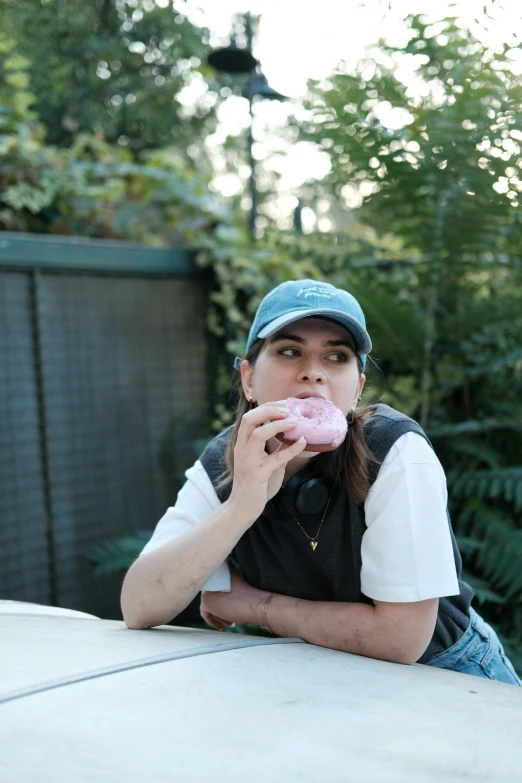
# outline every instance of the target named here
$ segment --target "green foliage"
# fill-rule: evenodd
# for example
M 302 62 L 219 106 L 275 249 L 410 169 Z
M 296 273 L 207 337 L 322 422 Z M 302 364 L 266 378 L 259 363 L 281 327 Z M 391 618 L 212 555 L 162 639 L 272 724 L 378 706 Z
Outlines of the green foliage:
M 132 533 L 107 542 L 87 554 L 87 559 L 93 568 L 95 574 L 100 575 L 115 573 L 128 569 L 132 563 L 139 555 L 152 536 L 152 530 L 144 530 Z
M 174 144 L 183 151 L 200 136 L 204 123 L 210 120 L 219 95 L 212 88 L 211 70 L 204 63 L 208 48 L 206 31 L 195 27 L 169 3 L 165 9 L 148 0 L 94 0 L 88 3 L 81 0 L 2 0 L 2 27 L 6 35 L 17 41 L 16 51 L 30 62 L 28 75 L 35 97 L 34 109 L 48 129 L 48 143 L 62 147 L 71 145 L 77 133 L 101 133 L 109 143 L 122 142 L 134 150 L 152 149 Z M 193 82 L 209 87 L 187 112 L 178 97 L 184 87 Z
M 410 40 L 403 49 L 381 43 L 359 63 L 354 74 L 341 69 L 324 84 L 312 83 L 308 120 L 300 126 L 303 138 L 317 143 L 329 154 L 332 170 L 321 186 L 326 193 L 349 203 L 365 202 L 365 215 L 375 228 L 393 229 L 409 246 L 420 249 L 428 260 L 447 253 L 456 268 L 483 257 L 490 251 L 512 250 L 520 245 L 519 216 L 515 209 L 522 186 L 516 171 L 516 158 L 520 155 L 522 84 L 508 69 L 516 54 L 507 48 L 501 53 L 491 51 L 450 18 L 431 28 L 420 14 L 410 17 Z M 415 81 L 404 76 L 406 69 L 414 69 Z
M 522 511 L 522 467 L 517 466 L 507 468 L 456 472 L 447 473 L 448 484 L 451 489 L 452 496 L 456 498 L 467 497 L 501 499 L 508 503 L 512 503 L 516 512 Z
M 463 570 L 463 579 L 471 586 L 474 591 L 476 601 L 481 605 L 487 602 L 499 604 L 505 604 L 507 599 L 503 596 L 493 591 L 489 586 L 487 581 L 464 569 Z M 459 538 L 459 547 L 463 539 Z M 464 546 L 462 551 L 466 551 L 465 546 Z
M 0 84 L 2 84 L 2 98 L 0 114 L 0 129 L 1 133 L 23 131 L 23 123 L 33 119 L 36 115 L 29 109 L 37 97 L 30 90 L 30 78 L 28 72 L 30 65 L 29 60 L 17 54 L 15 42 L 7 38 L 4 33 L 0 33 Z
M 125 148 L 111 145 L 99 134 L 78 134 L 69 149 L 59 149 L 43 144 L 40 124 L 28 120 L 16 123 L 11 119 L 5 133 L 0 138 L 0 227 L 5 229 L 128 239 L 152 245 L 179 245 L 192 242 L 226 216 L 226 209 L 209 197 L 207 177 L 188 164 L 177 148 L 170 147 L 143 153 L 141 162 L 135 163 Z M 0 107 L 12 108 L 4 100 L 0 82 Z M 9 115 L 7 109 L 0 116 L 13 116 L 14 108 Z
M 176 148 L 165 148 L 147 156 L 142 163 L 132 163 L 125 149 L 112 147 L 98 135 L 85 134 L 77 137 L 73 146 L 65 151 L 43 145 L 39 140 L 10 134 L 0 140 L 0 226 L 5 229 L 97 237 L 114 237 L 136 241 L 151 245 L 180 245 L 193 242 L 227 214 L 224 208 L 208 198 L 208 181 L 193 168 L 189 168 Z
M 498 508 L 494 509 L 470 496 L 459 519 L 461 531 L 467 536 L 463 541 L 473 542 L 472 548 L 467 548 L 467 553 L 487 580 L 502 590 L 503 598 L 520 600 L 522 596 L 522 572 L 520 568 L 522 553 L 522 529 L 518 528 L 509 513 Z
M 129 239 L 152 245 L 177 245 L 191 243 L 229 215 L 225 207 L 210 196 L 208 185 L 212 171 L 199 138 L 214 129 L 212 109 L 217 97 L 197 103 L 187 112 L 176 98 L 181 89 L 207 74 L 200 60 L 206 50 L 203 31 L 196 30 L 180 15 L 149 2 L 89 4 L 51 0 L 38 3 L 2 1 L 3 31 L 0 38 L 0 229 Z M 99 66 L 108 46 L 111 52 L 111 70 Z M 124 86 L 131 102 L 113 101 Z M 135 21 L 129 21 L 127 12 L 132 5 Z M 96 75 L 96 62 L 104 73 Z M 167 68 L 168 78 L 160 75 Z

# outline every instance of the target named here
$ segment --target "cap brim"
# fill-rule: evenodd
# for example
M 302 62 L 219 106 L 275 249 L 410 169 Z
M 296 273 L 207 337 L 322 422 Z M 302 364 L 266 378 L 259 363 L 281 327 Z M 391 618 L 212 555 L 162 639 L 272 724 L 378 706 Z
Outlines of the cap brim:
M 321 316 L 329 318 L 341 324 L 351 333 L 354 338 L 357 353 L 369 354 L 372 348 L 371 340 L 367 332 L 357 319 L 341 311 L 330 309 L 321 308 L 317 309 L 296 310 L 279 317 L 266 326 L 259 332 L 257 336 L 263 339 L 271 336 L 283 327 L 300 319 L 308 317 Z

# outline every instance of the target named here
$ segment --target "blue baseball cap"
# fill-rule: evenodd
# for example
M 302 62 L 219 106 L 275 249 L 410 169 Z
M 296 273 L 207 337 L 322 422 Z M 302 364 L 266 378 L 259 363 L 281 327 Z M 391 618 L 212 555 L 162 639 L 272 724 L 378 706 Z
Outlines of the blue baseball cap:
M 328 283 L 308 279 L 285 282 L 279 285 L 266 295 L 259 306 L 250 330 L 247 345 L 247 352 L 256 340 L 269 337 L 286 325 L 306 317 L 321 316 L 334 320 L 343 325 L 351 334 L 355 342 L 355 348 L 365 369 L 366 357 L 373 347 L 367 330 L 363 310 L 356 299 L 351 294 Z

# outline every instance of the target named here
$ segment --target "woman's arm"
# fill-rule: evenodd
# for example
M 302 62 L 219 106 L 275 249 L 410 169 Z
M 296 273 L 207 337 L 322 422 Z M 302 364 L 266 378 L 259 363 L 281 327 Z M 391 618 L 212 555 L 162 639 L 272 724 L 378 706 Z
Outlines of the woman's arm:
M 265 621 L 269 629 L 280 636 L 288 638 L 299 637 L 313 644 L 356 654 L 410 665 L 419 659 L 430 643 L 436 623 L 438 608 L 438 598 L 408 603 L 392 603 L 375 601 L 373 606 L 361 603 L 312 601 L 276 594 L 271 599 L 263 618 L 263 609 L 271 593 L 254 588 L 232 571 L 230 592 L 202 592 L 202 610 L 221 620 L 243 624 L 251 623 L 260 625 Z
M 303 450 L 307 443 L 299 441 L 289 447 L 282 446 L 270 456 L 265 449 L 267 440 L 295 426 L 295 420 L 287 419 L 288 410 L 280 402 L 264 404 L 245 414 L 242 419 L 234 454 L 234 480 L 229 500 L 180 536 L 142 556 L 131 566 L 124 580 L 121 597 L 121 606 L 125 623 L 131 629 L 143 629 L 169 622 L 183 610 L 197 594 L 222 562 L 226 559 L 239 539 L 261 514 L 267 502 L 280 488 L 287 463 Z
M 203 520 L 179 537 L 138 558 L 128 571 L 122 587 L 121 606 L 125 624 L 132 629 L 142 629 L 167 623 L 185 609 L 218 567 L 227 557 L 239 539 L 252 523 L 234 504 L 227 501 Z
M 411 603 L 395 603 L 375 602 L 375 606 L 359 603 L 316 602 L 275 595 L 270 602 L 267 613 L 268 626 L 275 633 L 284 637 L 300 637 L 313 644 L 369 657 L 405 664 L 413 664 L 423 655 L 433 636 L 438 610 L 438 598 Z

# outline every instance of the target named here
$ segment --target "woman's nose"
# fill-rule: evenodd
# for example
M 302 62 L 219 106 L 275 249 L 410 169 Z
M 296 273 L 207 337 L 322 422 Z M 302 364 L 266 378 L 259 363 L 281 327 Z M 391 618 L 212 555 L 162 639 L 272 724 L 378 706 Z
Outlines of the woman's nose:
M 301 381 L 317 383 L 323 383 L 325 380 L 325 374 L 320 366 L 314 366 L 313 364 L 309 364 L 300 370 L 299 376 Z

